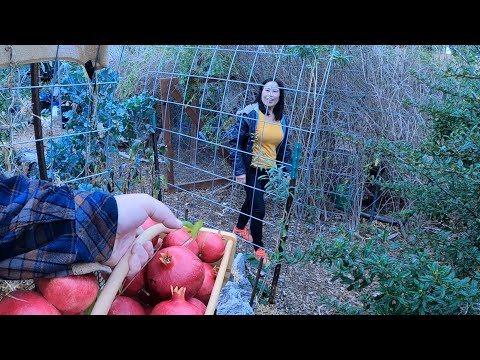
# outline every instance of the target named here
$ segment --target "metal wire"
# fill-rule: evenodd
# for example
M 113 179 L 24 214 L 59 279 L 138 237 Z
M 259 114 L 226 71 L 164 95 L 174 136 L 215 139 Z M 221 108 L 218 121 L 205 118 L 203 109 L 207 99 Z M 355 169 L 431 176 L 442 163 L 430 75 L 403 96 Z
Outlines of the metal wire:
M 357 48 L 332 46 L 315 57 L 300 56 L 287 45 L 219 45 L 199 46 L 161 45 L 155 46 L 121 46 L 113 56 L 112 70 L 118 74 L 115 80 L 97 78 L 61 83 L 63 62 L 56 60 L 52 83 L 38 86 L 27 86 L 20 75 L 24 68 L 12 66 L 0 73 L 0 112 L 0 129 L 8 140 L 0 141 L 0 150 L 12 157 L 14 151 L 21 153 L 39 141 L 45 141 L 51 158 L 55 157 L 53 143 L 84 138 L 85 168 L 81 173 L 62 174 L 61 182 L 70 184 L 93 183 L 97 180 L 112 177 L 119 183 L 123 181 L 121 169 L 129 166 L 126 161 L 119 160 L 120 146 L 113 142 L 121 116 L 114 112 L 108 117 L 104 128 L 93 128 L 99 112 L 107 106 L 107 99 L 125 101 L 126 95 L 120 94 L 119 87 L 136 96 L 142 93 L 155 99 L 156 133 L 159 144 L 168 145 L 167 154 L 161 157 L 161 171 L 168 181 L 163 201 L 181 217 L 187 207 L 192 220 L 202 219 L 208 227 L 231 231 L 240 212 L 245 193 L 234 177 L 234 167 L 223 156 L 233 150 L 224 133 L 235 120 L 236 112 L 252 102 L 263 80 L 267 78 L 281 79 L 285 85 L 285 114 L 288 119 L 289 142 L 303 144 L 296 193 L 292 206 L 287 251 L 296 247 L 305 233 L 299 230 L 308 227 L 311 234 L 322 233 L 327 218 L 340 218 L 351 228 L 355 228 L 361 209 L 364 177 L 363 173 L 367 158 L 360 145 L 348 142 L 345 137 L 359 137 L 368 120 L 386 119 L 393 124 L 398 121 L 413 124 L 422 123 L 421 116 L 401 107 L 381 106 L 389 95 L 373 93 L 364 68 L 353 62 L 342 65 L 337 62 L 337 53 L 349 50 L 353 55 Z M 88 123 L 83 130 L 59 130 L 59 124 L 50 121 L 50 133 L 39 140 L 19 136 L 19 127 L 28 128 L 29 113 L 25 116 L 12 109 L 28 97 L 23 93 L 34 88 L 67 91 L 78 89 L 92 105 L 88 110 Z M 272 253 L 276 248 L 282 229 L 280 222 L 285 204 L 272 193 L 265 192 L 267 211 L 263 221 L 265 250 Z M 96 160 L 87 140 L 98 139 L 103 134 L 101 145 L 104 149 L 105 161 L 93 170 L 87 167 Z M 143 182 L 141 190 L 153 191 L 153 167 L 148 165 L 139 170 Z M 338 200 L 347 198 L 350 206 L 344 209 L 338 208 Z M 141 153 L 129 157 L 128 164 L 145 155 Z M 98 96 L 100 89 L 109 89 L 109 93 L 103 97 Z M 14 162 L 10 159 L 8 164 L 0 164 L 4 170 Z M 248 243 L 240 241 L 239 246 L 247 250 Z M 49 170 L 51 175 L 56 170 L 51 164 Z
M 42 120 L 48 120 L 48 124 L 43 124 L 44 131 L 48 128 L 48 134 L 39 139 L 33 139 L 29 130 L 32 114 L 32 110 L 29 106 L 25 106 L 21 109 L 17 109 L 13 115 L 10 111 L 7 116 L 10 120 L 8 124 L 9 142 L 0 141 L 0 149 L 10 154 L 9 158 L 2 158 L 0 162 L 0 169 L 10 175 L 18 174 L 22 172 L 19 162 L 22 157 L 27 155 L 32 164 L 36 162 L 36 157 L 34 149 L 36 143 L 43 142 L 45 146 L 45 154 L 48 154 L 47 171 L 50 180 L 62 183 L 80 183 L 88 184 L 96 178 L 102 178 L 108 173 L 111 165 L 112 150 L 109 146 L 110 132 L 113 128 L 109 118 L 107 126 L 101 129 L 87 127 L 86 130 L 80 131 L 63 130 L 62 109 L 64 98 L 63 94 L 77 89 L 86 94 L 92 86 L 90 79 L 85 78 L 85 82 L 65 80 L 69 75 L 68 71 L 63 71 L 62 66 L 66 64 L 72 69 L 79 65 L 59 60 L 59 53 L 62 45 L 57 45 L 55 58 L 51 62 L 53 71 L 50 80 L 38 86 L 26 85 L 20 75 L 16 82 L 13 77 L 17 75 L 24 74 L 28 71 L 29 65 L 17 65 L 12 62 L 8 68 L 0 69 L 0 80 L 5 79 L 2 75 L 9 73 L 11 79 L 6 87 L 6 81 L 0 81 L 0 113 L 6 110 L 1 108 L 2 99 L 10 103 L 10 107 L 19 101 L 26 101 L 31 102 L 29 90 L 36 89 L 50 92 L 48 115 L 42 116 Z M 104 166 L 98 166 L 92 171 L 83 174 L 57 174 L 56 166 L 52 160 L 55 156 L 55 144 L 60 140 L 89 138 L 93 135 L 105 137 L 104 146 L 105 162 Z M 97 90 L 103 86 L 111 86 L 114 93 L 118 81 L 95 81 Z M 97 113 L 99 102 L 92 102 L 92 106 L 87 108 L 87 118 L 93 121 L 92 115 Z M 93 163 L 97 159 L 91 159 L 87 140 L 83 152 L 85 164 Z M 100 46 L 97 46 L 95 58 L 91 59 L 94 67 L 96 67 L 99 57 Z M 60 114 L 59 119 L 53 117 L 54 101 L 58 103 L 58 110 Z M 35 177 L 34 172 L 28 175 Z

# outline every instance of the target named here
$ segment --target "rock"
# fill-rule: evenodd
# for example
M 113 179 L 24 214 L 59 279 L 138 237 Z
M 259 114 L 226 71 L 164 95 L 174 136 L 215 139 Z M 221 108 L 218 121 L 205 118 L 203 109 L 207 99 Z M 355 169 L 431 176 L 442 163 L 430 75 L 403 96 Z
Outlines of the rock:
M 248 280 L 245 269 L 245 259 L 243 253 L 238 253 L 232 264 L 231 275 L 230 279 L 221 290 L 217 304 L 216 311 L 217 315 L 254 315 L 253 309 L 249 303 L 251 295 L 253 289 L 252 286 Z
M 236 283 L 242 288 L 247 291 L 251 292 L 253 289 L 247 277 L 246 270 L 245 257 L 243 253 L 238 253 L 235 258 L 232 264 L 231 273 L 231 280 Z
M 216 311 L 217 315 L 254 315 L 253 308 L 249 305 L 249 301 L 245 298 L 250 296 L 246 291 L 240 288 L 239 285 L 233 282 L 229 281 L 222 289 L 220 293 L 219 298 L 217 305 Z

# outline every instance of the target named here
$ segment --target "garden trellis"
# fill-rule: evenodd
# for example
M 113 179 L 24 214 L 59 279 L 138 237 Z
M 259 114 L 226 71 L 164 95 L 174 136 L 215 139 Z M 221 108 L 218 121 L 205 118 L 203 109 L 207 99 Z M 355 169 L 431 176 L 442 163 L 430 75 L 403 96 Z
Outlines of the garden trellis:
M 94 58 L 76 61 L 61 56 L 63 45 L 55 46 L 55 54 L 34 59 L 37 65 L 9 60 L 0 71 L 0 167 L 8 175 L 23 173 L 33 178 L 40 178 L 43 170 L 49 180 L 81 189 L 99 189 L 112 192 L 147 192 L 161 199 L 181 217 L 192 221 L 201 220 L 210 228 L 231 231 L 239 213 L 244 194 L 241 185 L 234 180 L 233 169 L 227 157 L 230 149 L 225 133 L 235 120 L 235 113 L 253 101 L 262 81 L 267 78 L 279 78 L 285 83 L 286 105 L 285 112 L 290 130 L 289 141 L 301 147 L 296 184 L 286 235 L 284 210 L 288 195 L 288 179 L 279 172 L 272 172 L 271 186 L 267 190 L 267 206 L 264 227 L 265 250 L 272 254 L 278 249 L 280 239 L 287 239 L 284 250 L 288 252 L 311 245 L 317 235 L 329 229 L 330 220 L 342 224 L 353 232 L 362 212 L 366 165 L 373 160 L 358 141 L 367 122 L 376 123 L 378 118 L 387 118 L 393 122 L 414 115 L 377 105 L 376 95 L 366 80 L 370 75 L 355 60 L 359 50 L 354 47 L 319 46 L 259 45 L 184 46 L 174 45 L 142 46 L 109 46 L 108 66 L 100 45 Z M 252 250 L 248 243 L 239 241 L 238 250 Z M 44 131 L 34 133 L 34 123 Z M 37 70 L 41 77 L 34 81 Z M 89 69 L 84 60 L 91 60 Z

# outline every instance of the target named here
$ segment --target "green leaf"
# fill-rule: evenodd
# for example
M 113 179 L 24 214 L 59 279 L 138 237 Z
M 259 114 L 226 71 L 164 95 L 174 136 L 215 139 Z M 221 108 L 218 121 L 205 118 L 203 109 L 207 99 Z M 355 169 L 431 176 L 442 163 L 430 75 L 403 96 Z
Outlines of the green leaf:
M 440 288 L 440 298 L 444 298 L 446 293 L 446 289 L 445 286 L 442 285 Z
M 95 305 L 97 298 L 98 300 L 98 295 L 97 297 L 93 303 L 83 312 L 83 315 L 90 315 Z
M 162 156 L 166 156 L 167 154 L 167 146 L 165 144 L 161 144 L 159 148 L 159 152 Z
M 190 229 L 190 233 L 193 239 L 197 239 L 196 238 L 201 229 L 203 225 L 203 221 L 202 220 L 198 220 L 193 226 L 191 230 Z
M 182 222 L 183 226 L 188 228 L 191 229 L 195 226 L 190 222 L 185 220 L 183 221 Z

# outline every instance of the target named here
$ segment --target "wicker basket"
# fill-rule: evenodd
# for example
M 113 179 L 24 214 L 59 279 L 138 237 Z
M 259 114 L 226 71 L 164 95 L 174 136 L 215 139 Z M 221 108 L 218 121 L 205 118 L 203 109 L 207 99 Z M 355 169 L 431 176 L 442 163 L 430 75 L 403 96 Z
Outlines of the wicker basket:
M 214 315 L 221 289 L 229 279 L 231 271 L 231 267 L 235 256 L 237 242 L 236 235 L 232 233 L 220 231 L 222 238 L 225 243 L 225 251 L 223 257 L 216 262 L 210 264 L 219 266 L 217 276 L 214 285 L 206 310 L 205 315 Z M 108 312 L 129 270 L 128 261 L 130 250 L 126 255 L 122 258 L 109 277 L 101 291 L 91 312 L 91 315 L 106 315 Z M 163 239 L 167 233 L 167 229 L 160 223 L 149 228 L 139 235 L 135 242 L 141 244 L 152 239 L 158 235 Z M 217 230 L 202 227 L 201 231 L 218 232 Z

